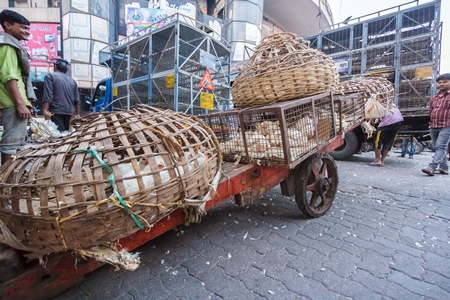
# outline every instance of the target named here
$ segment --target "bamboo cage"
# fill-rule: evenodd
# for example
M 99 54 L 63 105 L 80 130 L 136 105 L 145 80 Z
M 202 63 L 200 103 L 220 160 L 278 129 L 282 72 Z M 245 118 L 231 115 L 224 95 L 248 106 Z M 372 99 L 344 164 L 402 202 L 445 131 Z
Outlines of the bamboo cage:
M 212 131 L 199 119 L 193 116 L 144 106 L 140 106 L 133 110 L 90 115 L 73 125 L 76 129 L 73 133 L 55 142 L 19 151 L 15 157 L 0 169 L 0 241 L 18 249 L 28 251 L 28 257 L 33 258 L 65 250 L 81 250 L 92 246 L 107 244 L 129 235 L 141 229 L 148 230 L 159 220 L 177 208 L 197 207 L 203 198 L 211 189 L 211 183 L 219 170 L 222 158 L 218 142 Z

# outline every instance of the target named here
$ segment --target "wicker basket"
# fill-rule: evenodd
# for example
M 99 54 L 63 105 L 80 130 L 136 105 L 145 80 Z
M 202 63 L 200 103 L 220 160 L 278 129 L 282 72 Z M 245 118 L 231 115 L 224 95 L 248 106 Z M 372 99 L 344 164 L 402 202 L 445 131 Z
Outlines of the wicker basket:
M 222 158 L 218 142 L 212 131 L 198 118 L 178 113 L 142 106 L 132 111 L 104 113 L 89 116 L 76 125 L 76 131 L 59 141 L 35 148 L 30 148 L 20 151 L 15 158 L 0 169 L 0 238 L 9 239 L 8 245 L 30 251 L 29 258 L 69 249 L 83 249 L 96 245 L 106 244 L 126 236 L 141 229 L 149 228 L 160 219 L 175 209 L 187 205 L 189 199 L 201 199 L 210 189 L 210 184 L 219 169 Z
M 376 94 L 376 100 L 384 107 L 389 111 L 392 107 L 394 100 L 394 87 L 392 83 L 386 79 L 382 77 L 374 76 L 358 76 L 349 80 L 341 82 L 334 92 L 337 94 L 342 94 L 352 92 L 362 92 L 361 98 L 362 96 L 364 99 L 364 103 L 369 99 L 371 95 Z
M 301 98 L 332 90 L 338 85 L 339 76 L 333 59 L 322 52 L 310 48 L 305 44 L 297 42 L 293 33 L 280 33 L 264 38 L 256 48 L 255 52 L 236 78 L 232 87 L 233 104 L 238 108 L 243 108 L 269 104 L 289 100 Z

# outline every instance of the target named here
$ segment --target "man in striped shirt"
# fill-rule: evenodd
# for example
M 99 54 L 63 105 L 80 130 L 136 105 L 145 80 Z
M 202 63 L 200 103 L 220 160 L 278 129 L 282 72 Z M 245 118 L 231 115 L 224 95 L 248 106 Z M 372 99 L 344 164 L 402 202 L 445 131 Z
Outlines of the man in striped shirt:
M 435 153 L 430 164 L 421 171 L 432 177 L 436 174 L 448 175 L 448 166 L 446 156 L 446 146 L 450 140 L 450 72 L 437 77 L 437 87 L 439 91 L 429 102 L 430 126 L 430 133 L 434 147 L 435 145 Z

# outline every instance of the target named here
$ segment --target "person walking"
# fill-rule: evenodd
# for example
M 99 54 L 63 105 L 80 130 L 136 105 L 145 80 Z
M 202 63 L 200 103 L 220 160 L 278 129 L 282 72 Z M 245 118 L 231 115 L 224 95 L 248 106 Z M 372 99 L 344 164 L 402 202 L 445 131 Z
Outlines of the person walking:
M 413 137 L 407 137 L 403 139 L 402 147 L 402 151 L 400 156 L 398 157 L 406 157 L 406 155 L 408 151 L 408 147 L 409 143 L 411 145 L 409 151 L 409 158 L 412 159 L 416 151 L 417 143 L 416 139 Z
M 68 71 L 68 62 L 63 59 L 57 59 L 54 65 L 54 72 L 46 75 L 44 79 L 44 85 L 43 104 L 42 108 L 43 114 L 46 120 L 51 120 L 57 125 L 59 132 L 68 131 L 70 128 L 70 121 L 72 117 L 76 119 L 80 117 L 80 104 L 78 87 L 75 81 L 65 73 Z
M 448 175 L 448 165 L 446 157 L 446 147 L 450 140 L 450 72 L 437 77 L 437 87 L 439 91 L 435 96 L 430 99 L 428 108 L 430 116 L 430 134 L 435 150 L 431 163 L 420 171 L 430 176 L 434 176 L 436 174 Z
M 9 10 L 3 10 L 0 14 L 0 23 L 5 32 L 0 32 L 0 107 L 3 130 L 2 138 L 0 141 L 1 163 L 3 165 L 15 155 L 18 149 L 25 144 L 27 133 L 27 123 L 31 116 L 31 112 L 32 102 L 37 100 L 31 81 L 29 60 L 27 52 L 20 43 L 21 40 L 28 40 L 30 27 L 30 22 L 23 16 L 16 12 Z
M 397 106 L 394 104 L 390 112 L 384 117 L 381 120 L 376 131 L 374 141 L 375 160 L 368 165 L 372 166 L 379 167 L 384 167 L 384 161 L 392 147 L 397 133 L 400 128 L 403 118 L 401 113 Z

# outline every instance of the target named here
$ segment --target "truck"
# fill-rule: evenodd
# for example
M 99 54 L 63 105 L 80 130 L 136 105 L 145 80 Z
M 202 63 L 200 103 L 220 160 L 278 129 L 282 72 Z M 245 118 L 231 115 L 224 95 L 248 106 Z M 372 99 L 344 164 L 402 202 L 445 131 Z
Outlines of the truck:
M 429 145 L 429 118 L 427 104 L 431 96 L 436 93 L 436 85 L 435 81 L 439 73 L 439 69 L 442 33 L 442 24 L 440 20 L 441 0 L 435 0 L 424 4 L 414 1 L 356 18 L 334 25 L 334 29 L 307 38 L 310 42 L 310 46 L 320 50 L 332 57 L 335 61 L 342 81 L 361 75 L 376 75 L 385 77 L 393 83 L 395 92 L 394 102 L 400 109 L 404 118 L 401 128 L 398 134 L 400 144 L 401 138 L 412 137 L 418 140 L 416 154 Z M 366 139 L 361 127 L 357 127 L 345 135 L 345 141 L 343 145 L 330 154 L 336 159 L 346 159 L 359 151 L 367 151 L 373 148 L 371 141 Z

